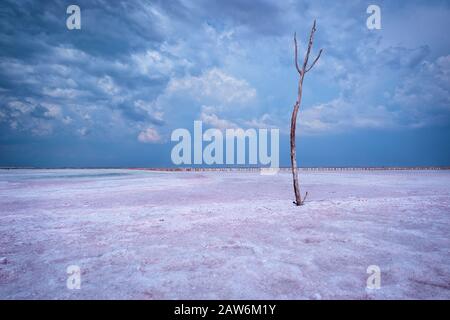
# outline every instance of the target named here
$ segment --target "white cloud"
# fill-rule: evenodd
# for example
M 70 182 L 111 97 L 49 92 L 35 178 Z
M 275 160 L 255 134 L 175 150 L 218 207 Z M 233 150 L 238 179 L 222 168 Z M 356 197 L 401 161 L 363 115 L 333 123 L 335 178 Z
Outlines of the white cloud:
M 314 134 L 318 134 L 326 132 L 335 132 L 354 129 L 355 128 L 387 128 L 396 126 L 398 114 L 388 110 L 384 105 L 366 105 L 363 103 L 351 102 L 343 98 L 338 98 L 326 103 L 318 104 L 301 111 L 298 116 L 298 126 L 300 131 L 304 133 Z
M 138 141 L 142 142 L 143 143 L 155 143 L 161 141 L 161 137 L 155 128 L 147 128 L 139 133 L 138 137 Z
M 167 90 L 167 94 L 181 94 L 190 96 L 199 101 L 207 103 L 212 101 L 218 104 L 245 104 L 252 101 L 256 96 L 256 91 L 246 80 L 236 78 L 217 68 L 212 68 L 198 76 L 188 76 L 183 78 L 173 79 L 168 83 Z
M 42 102 L 41 105 L 45 107 L 47 109 L 44 113 L 44 116 L 48 118 L 56 118 L 60 116 L 61 114 L 61 108 L 57 105 L 44 102 Z
M 236 128 L 238 127 L 234 122 L 227 120 L 219 118 L 214 112 L 215 112 L 215 107 L 203 106 L 202 111 L 200 115 L 200 120 L 201 120 L 206 124 L 218 129 Z
M 82 92 L 78 90 L 74 89 L 66 88 L 52 88 L 44 87 L 43 90 L 43 94 L 51 97 L 58 98 L 66 98 L 71 99 L 76 97 L 82 94 Z
M 157 106 L 155 102 L 146 102 L 142 100 L 138 100 L 133 103 L 135 107 L 144 111 L 151 117 L 155 120 L 159 121 L 163 121 L 163 117 L 164 113 L 163 112 L 160 108 L 161 107 Z
M 173 69 L 174 65 L 172 61 L 166 57 L 162 55 L 157 51 L 152 50 L 148 50 L 144 53 L 132 54 L 131 57 L 133 61 L 137 67 L 140 73 L 155 77 L 156 76 L 161 74 L 165 75 L 169 75 Z
M 73 122 L 73 119 L 69 116 L 65 116 L 62 120 L 63 123 L 67 125 Z
M 255 128 L 274 128 L 274 127 L 278 128 L 279 127 L 275 125 L 273 117 L 270 114 L 266 113 L 264 114 L 258 118 L 251 119 L 250 121 L 246 121 L 245 123 L 248 127 Z
M 14 100 L 7 103 L 8 108 L 9 106 L 10 111 L 10 115 L 14 117 L 15 116 L 19 116 L 19 115 L 28 113 L 32 111 L 34 107 L 33 105 L 29 103 L 25 103 L 21 101 Z
M 193 65 L 184 57 L 172 54 L 167 50 L 171 47 L 166 44 L 168 43 L 163 43 L 159 51 L 149 49 L 144 52 L 131 54 L 131 58 L 132 64 L 128 66 L 131 70 L 138 70 L 138 73 L 145 75 L 151 78 L 158 78 L 166 76 L 172 76 L 175 71 L 180 68 L 188 68 Z
M 89 57 L 85 52 L 81 51 L 81 50 L 63 46 L 57 46 L 59 47 L 54 47 L 53 49 L 55 56 L 61 59 L 69 61 L 74 61 L 79 62 Z
M 78 128 L 77 133 L 81 136 L 87 136 L 90 132 L 90 130 L 88 128 L 84 127 L 79 129 Z
M 118 86 L 115 84 L 113 79 L 109 76 L 104 76 L 97 81 L 97 83 L 100 89 L 101 89 L 106 93 L 110 95 L 114 95 L 118 93 L 119 93 L 120 90 Z
M 414 123 L 430 124 L 443 121 L 448 119 L 447 113 L 444 113 L 442 117 L 436 117 L 436 113 L 450 110 L 450 55 L 438 57 L 434 62 L 424 62 L 419 70 L 415 73 L 407 77 L 395 87 L 392 97 L 392 101 L 398 105 L 402 111 Z

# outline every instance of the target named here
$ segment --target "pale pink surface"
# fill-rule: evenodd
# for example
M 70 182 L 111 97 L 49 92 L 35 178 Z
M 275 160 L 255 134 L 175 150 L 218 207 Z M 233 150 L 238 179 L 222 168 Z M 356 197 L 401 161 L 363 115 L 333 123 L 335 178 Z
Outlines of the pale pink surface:
M 246 172 L 155 172 L 105 169 L 97 170 L 0 170 L 0 258 L 5 257 L 8 263 L 0 265 L 0 299 L 27 298 L 73 299 L 86 298 L 205 299 L 335 299 L 450 298 L 450 171 L 404 171 L 300 172 L 301 192 L 310 191 L 304 207 L 294 207 L 290 173 L 267 176 Z M 81 290 L 67 290 L 66 285 L 66 268 L 70 265 L 79 265 L 82 271 Z M 377 290 L 366 289 L 366 267 L 377 264 L 381 269 L 381 288 Z

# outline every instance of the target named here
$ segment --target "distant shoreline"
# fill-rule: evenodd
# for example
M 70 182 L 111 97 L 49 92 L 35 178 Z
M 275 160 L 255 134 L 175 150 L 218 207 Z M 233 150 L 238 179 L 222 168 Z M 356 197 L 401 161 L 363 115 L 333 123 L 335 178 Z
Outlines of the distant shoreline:
M 299 170 L 304 171 L 349 171 L 366 170 L 370 171 L 383 170 L 450 170 L 450 167 L 300 167 Z M 256 171 L 260 171 L 264 167 L 249 167 L 245 168 L 128 168 L 134 170 L 159 171 L 174 171 L 189 172 L 218 171 L 247 171 L 251 172 Z M 287 171 L 290 172 L 292 168 L 288 167 L 282 167 L 278 169 L 283 172 Z
M 132 170 L 155 171 L 182 172 L 196 172 L 219 171 L 248 171 L 246 172 L 260 171 L 264 167 L 217 167 L 211 168 L 183 167 L 185 168 L 177 167 L 172 168 L 156 167 L 78 167 L 0 167 L 0 170 L 25 170 L 23 169 L 32 170 L 66 170 L 70 169 L 74 170 L 79 169 L 88 169 L 92 170 L 99 169 L 119 169 Z M 391 166 L 369 167 L 364 167 L 300 167 L 299 170 L 304 171 L 356 171 L 360 170 L 369 171 L 380 171 L 415 170 L 419 171 L 428 170 L 450 170 L 450 166 L 413 166 L 409 167 L 405 166 L 403 167 Z M 290 172 L 291 168 L 289 167 L 280 167 L 279 170 L 283 172 L 288 171 Z

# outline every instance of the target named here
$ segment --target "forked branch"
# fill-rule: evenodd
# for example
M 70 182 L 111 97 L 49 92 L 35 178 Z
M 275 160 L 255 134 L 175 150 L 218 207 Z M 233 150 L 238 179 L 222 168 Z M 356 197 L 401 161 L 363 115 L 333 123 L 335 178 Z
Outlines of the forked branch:
M 300 68 L 299 69 L 298 60 L 298 50 L 297 46 L 296 33 L 294 33 L 294 39 L 295 55 L 295 65 L 297 70 L 301 77 L 302 73 L 302 72 Z
M 319 53 L 313 62 L 305 71 L 305 73 L 310 71 L 314 66 L 319 59 L 323 50 L 324 49 L 320 49 Z
M 303 76 L 304 74 L 312 69 L 319 59 L 322 53 L 323 49 L 320 49 L 320 50 L 317 56 L 313 62 L 308 68 L 307 64 L 308 65 L 309 56 L 312 48 L 314 38 L 314 34 L 316 30 L 316 21 L 315 19 L 310 33 L 310 34 L 307 51 L 305 55 L 303 67 L 301 70 L 298 63 L 298 46 L 296 37 L 296 33 L 294 33 L 294 45 L 295 53 L 294 57 L 295 61 L 295 65 L 296 69 L 300 76 Z

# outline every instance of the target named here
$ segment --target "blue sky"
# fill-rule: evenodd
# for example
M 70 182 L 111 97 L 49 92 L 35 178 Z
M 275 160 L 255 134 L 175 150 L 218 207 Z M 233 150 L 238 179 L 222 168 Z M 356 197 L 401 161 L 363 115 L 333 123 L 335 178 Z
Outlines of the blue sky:
M 318 63 L 305 79 L 303 100 L 298 121 L 298 158 L 300 166 L 321 166 L 450 165 L 450 36 L 450 1 L 317 1 L 239 0 L 216 1 L 206 0 L 152 1 L 4 1 L 0 5 L 0 166 L 170 166 L 171 132 L 178 127 L 192 129 L 194 120 L 202 120 L 205 127 L 226 128 L 280 128 L 280 163 L 289 166 L 289 128 L 290 114 L 296 97 L 297 75 L 293 62 L 293 32 L 297 32 L 301 58 L 313 19 L 318 19 L 313 55 L 322 47 L 324 52 Z M 81 30 L 67 30 L 66 7 L 76 3 L 81 9 Z M 368 30 L 366 9 L 371 3 L 381 7 L 381 30 Z

